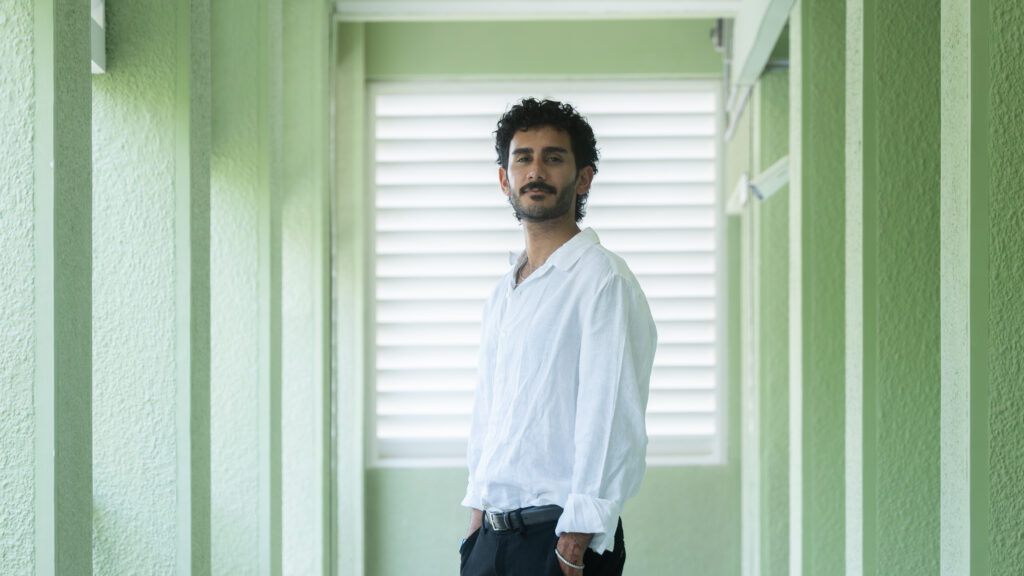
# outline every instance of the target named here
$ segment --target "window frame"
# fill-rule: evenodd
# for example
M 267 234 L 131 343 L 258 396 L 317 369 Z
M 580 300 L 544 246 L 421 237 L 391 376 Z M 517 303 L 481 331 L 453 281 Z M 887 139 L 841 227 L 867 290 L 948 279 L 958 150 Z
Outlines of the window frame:
M 363 136 L 365 181 L 363 211 L 361 223 L 365 262 L 363 289 L 364 320 L 361 356 L 364 360 L 364 428 L 365 464 L 367 469 L 449 469 L 466 467 L 465 459 L 437 458 L 418 460 L 413 464 L 380 458 L 377 434 L 377 333 L 376 294 L 377 284 L 376 206 L 377 196 L 376 171 L 376 98 L 382 94 L 424 94 L 450 92 L 456 85 L 472 91 L 484 92 L 529 94 L 544 98 L 561 91 L 585 89 L 627 91 L 676 90 L 683 87 L 712 91 L 715 103 L 714 213 L 715 309 L 715 434 L 711 452 L 706 455 L 648 456 L 648 467 L 688 467 L 719 466 L 728 464 L 729 443 L 728 288 L 728 241 L 724 186 L 724 142 L 725 118 L 721 79 L 697 77 L 649 77 L 635 78 L 618 76 L 550 77 L 540 76 L 514 79 L 454 78 L 366 80 L 365 131 Z

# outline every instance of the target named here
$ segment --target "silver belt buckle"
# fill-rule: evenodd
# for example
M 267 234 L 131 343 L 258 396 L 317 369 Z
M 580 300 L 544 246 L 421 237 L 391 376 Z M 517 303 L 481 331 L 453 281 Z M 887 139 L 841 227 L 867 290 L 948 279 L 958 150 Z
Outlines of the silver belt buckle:
M 486 512 L 488 522 L 492 529 L 498 532 L 503 532 L 510 531 L 512 528 L 508 520 L 508 515 L 504 513 L 496 513 L 489 511 Z

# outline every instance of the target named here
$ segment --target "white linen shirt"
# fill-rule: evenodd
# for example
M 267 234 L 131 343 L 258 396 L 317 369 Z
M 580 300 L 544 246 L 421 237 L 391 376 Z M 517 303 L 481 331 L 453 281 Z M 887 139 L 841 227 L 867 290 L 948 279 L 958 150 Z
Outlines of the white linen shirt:
M 498 511 L 553 504 L 564 507 L 554 532 L 594 533 L 590 546 L 597 554 L 613 548 L 617 522 L 625 501 L 637 493 L 646 468 L 645 414 L 657 334 L 646 299 L 636 279 L 621 258 L 601 246 L 597 234 L 588 227 L 559 248 L 516 288 L 514 267 L 503 277 L 484 308 L 478 382 L 468 449 L 469 483 L 462 506 Z

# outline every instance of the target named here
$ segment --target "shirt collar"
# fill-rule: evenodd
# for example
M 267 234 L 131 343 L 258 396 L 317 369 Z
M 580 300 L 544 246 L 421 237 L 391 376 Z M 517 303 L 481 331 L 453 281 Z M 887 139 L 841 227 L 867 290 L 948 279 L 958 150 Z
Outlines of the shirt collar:
M 577 262 L 582 255 L 589 247 L 600 244 L 599 238 L 597 234 L 593 229 L 588 227 L 580 232 L 557 249 L 546 261 L 545 266 L 549 263 L 553 266 L 561 268 L 566 268 L 570 267 Z M 509 264 L 515 266 L 523 254 L 522 250 L 521 252 L 509 251 Z
M 600 243 L 597 233 L 593 229 L 589 227 L 583 230 L 557 249 L 547 260 L 544 264 L 550 264 L 555 267 L 566 269 L 575 264 L 587 249 Z

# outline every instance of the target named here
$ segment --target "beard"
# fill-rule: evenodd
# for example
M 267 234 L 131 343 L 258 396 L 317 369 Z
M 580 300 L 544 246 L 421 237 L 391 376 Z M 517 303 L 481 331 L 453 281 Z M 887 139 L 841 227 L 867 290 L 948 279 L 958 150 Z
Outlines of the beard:
M 539 182 L 531 182 L 521 187 L 517 193 L 510 194 L 508 198 L 518 221 L 542 222 L 559 219 L 575 208 L 575 179 L 559 191 L 551 185 Z M 525 206 L 521 200 L 523 196 L 532 193 L 556 194 L 556 200 L 554 205 L 548 207 L 544 206 Z

